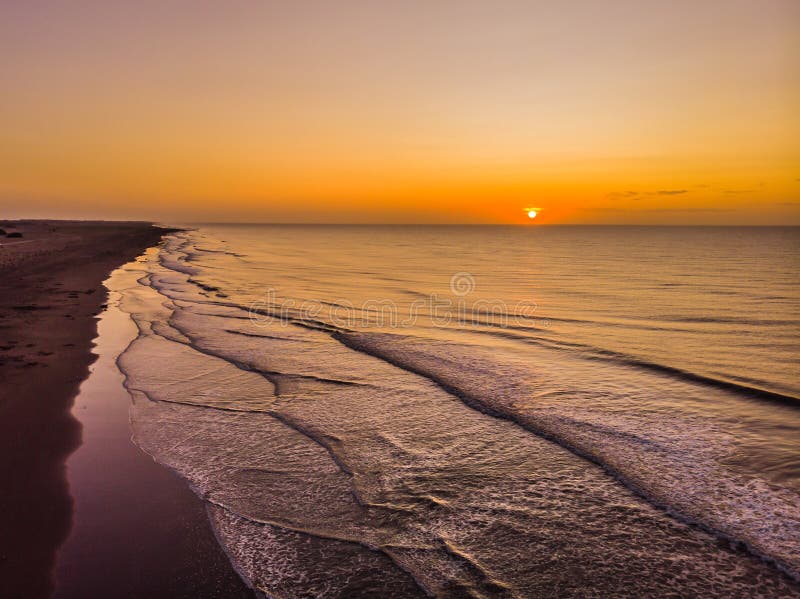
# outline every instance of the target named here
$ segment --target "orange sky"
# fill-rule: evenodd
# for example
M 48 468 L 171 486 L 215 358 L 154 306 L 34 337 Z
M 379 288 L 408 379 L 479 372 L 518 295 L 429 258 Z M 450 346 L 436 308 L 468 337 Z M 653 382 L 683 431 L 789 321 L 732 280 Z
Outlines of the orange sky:
M 527 223 L 526 206 L 542 207 L 537 223 L 800 224 L 800 1 L 780 0 L 505 2 L 434 1 L 384 2 L 116 2 L 112 1 L 44 2 L 33 0 L 0 7 L 0 212 L 9 217 L 135 218 L 170 221 L 383 222 Z

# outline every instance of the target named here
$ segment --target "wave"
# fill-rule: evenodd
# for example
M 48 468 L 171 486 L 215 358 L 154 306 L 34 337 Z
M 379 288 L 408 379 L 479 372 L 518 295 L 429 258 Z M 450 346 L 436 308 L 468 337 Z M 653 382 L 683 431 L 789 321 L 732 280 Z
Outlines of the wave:
M 598 357 L 604 359 L 609 359 L 625 365 L 655 371 L 677 377 L 683 380 L 697 383 L 737 393 L 744 396 L 786 403 L 790 405 L 800 407 L 800 398 L 792 395 L 772 391 L 759 387 L 747 385 L 696 373 L 683 369 L 635 358 L 621 353 L 608 350 L 598 350 L 603 353 Z
M 578 352 L 580 356 L 586 359 L 607 361 L 630 367 L 652 371 L 672 376 L 683 380 L 733 392 L 748 397 L 779 402 L 794 406 L 800 407 L 800 397 L 763 388 L 752 384 L 748 385 L 697 373 L 681 368 L 650 361 L 624 353 L 585 344 L 552 339 L 537 338 L 508 331 L 488 330 L 481 330 L 480 333 L 497 336 L 562 351 Z
M 493 417 L 510 420 L 535 434 L 555 442 L 576 454 L 600 466 L 629 488 L 657 506 L 686 522 L 696 525 L 728 541 L 742 545 L 755 555 L 772 563 L 796 580 L 800 582 L 800 562 L 796 542 L 800 535 L 800 499 L 796 493 L 775 489 L 766 484 L 759 486 L 753 480 L 717 471 L 713 480 L 703 481 L 708 472 L 692 475 L 692 468 L 703 470 L 703 465 L 697 463 L 681 467 L 680 461 L 690 456 L 681 454 L 667 460 L 653 460 L 653 469 L 641 471 L 642 459 L 646 463 L 650 455 L 663 455 L 663 448 L 646 440 L 647 448 L 642 447 L 642 436 L 627 434 L 616 427 L 598 426 L 587 420 L 561 415 L 554 417 L 539 415 L 535 409 L 527 413 L 516 408 L 513 399 L 525 390 L 512 384 L 499 393 L 487 385 L 494 377 L 470 382 L 466 374 L 470 364 L 463 360 L 451 371 L 437 355 L 447 351 L 442 347 L 432 350 L 396 335 L 380 334 L 336 333 L 333 337 L 351 349 L 377 357 L 405 370 L 427 378 L 471 407 Z M 705 507 L 685 500 L 687 496 L 717 498 L 720 492 L 730 501 L 734 499 L 731 510 L 720 504 Z M 780 523 L 781 531 L 763 534 L 762 519 Z M 664 484 L 668 468 L 680 474 L 672 485 Z M 602 439 L 624 439 L 620 447 L 604 446 Z M 639 442 L 639 448 L 630 447 L 631 437 Z M 632 452 L 634 457 L 629 460 L 623 451 Z M 503 396 L 510 391 L 511 401 Z M 583 435 L 588 429 L 593 434 Z

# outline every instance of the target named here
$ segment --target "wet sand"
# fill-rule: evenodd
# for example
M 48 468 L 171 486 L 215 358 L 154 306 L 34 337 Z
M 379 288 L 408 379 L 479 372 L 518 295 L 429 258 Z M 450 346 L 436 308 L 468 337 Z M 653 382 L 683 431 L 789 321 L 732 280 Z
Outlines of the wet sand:
M 160 240 L 165 231 L 144 223 L 97 223 L 54 221 L 30 221 L 26 222 L 0 222 L 6 232 L 22 232 L 19 238 L 0 237 L 0 432 L 0 564 L 0 597 L 47 597 L 53 592 L 53 572 L 57 552 L 70 533 L 73 523 L 73 503 L 65 474 L 65 460 L 81 444 L 81 425 L 69 409 L 96 356 L 90 351 L 97 331 L 96 317 L 106 302 L 106 291 L 102 284 L 112 270 L 129 261 Z M 189 559 L 178 551 L 161 559 L 173 559 L 177 569 L 219 562 L 225 557 L 215 542 L 200 501 L 167 470 L 157 487 L 140 490 L 152 502 L 161 497 L 185 509 L 183 522 L 170 522 L 175 538 L 192 539 L 193 551 Z M 242 591 L 241 583 L 231 568 L 225 576 Z M 201 581 L 206 570 L 193 573 Z M 203 596 L 196 586 L 194 596 Z M 139 572 L 140 577 L 147 578 L 148 572 Z M 143 535 L 144 543 L 153 536 Z
M 177 475 L 157 463 L 132 442 L 129 418 L 130 395 L 125 388 L 123 376 L 116 364 L 117 357 L 139 333 L 130 317 L 116 307 L 117 293 L 110 293 L 108 308 L 100 314 L 95 352 L 99 356 L 76 398 L 72 412 L 82 425 L 82 445 L 67 459 L 67 479 L 74 504 L 72 531 L 57 555 L 54 597 L 61 598 L 112 597 L 122 593 L 131 597 L 198 597 L 243 598 L 253 596 L 232 569 L 226 555 L 221 551 L 210 527 L 204 505 Z

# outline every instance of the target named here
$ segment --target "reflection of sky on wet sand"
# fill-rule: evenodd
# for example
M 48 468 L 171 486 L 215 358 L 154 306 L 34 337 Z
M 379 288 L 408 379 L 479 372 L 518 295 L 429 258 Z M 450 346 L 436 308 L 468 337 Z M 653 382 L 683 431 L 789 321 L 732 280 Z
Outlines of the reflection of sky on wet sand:
M 117 293 L 111 292 L 108 308 L 100 315 L 95 351 L 98 357 L 75 399 L 73 413 L 82 425 L 82 445 L 67 459 L 67 477 L 74 509 L 72 530 L 57 556 L 56 574 L 56 596 L 62 598 L 111 597 L 123 590 L 129 596 L 161 596 L 174 590 L 172 596 L 209 596 L 212 592 L 223 588 L 227 596 L 249 596 L 215 540 L 202 503 L 178 477 L 155 462 L 132 442 L 129 421 L 130 396 L 123 385 L 123 377 L 116 365 L 116 359 L 138 332 L 130 317 L 116 307 Z M 116 270 L 106 285 L 118 284 L 131 274 Z

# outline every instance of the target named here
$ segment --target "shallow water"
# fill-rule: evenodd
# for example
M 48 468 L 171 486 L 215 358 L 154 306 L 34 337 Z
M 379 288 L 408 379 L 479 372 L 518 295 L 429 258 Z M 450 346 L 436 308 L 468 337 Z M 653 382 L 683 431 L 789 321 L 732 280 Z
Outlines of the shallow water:
M 171 236 L 158 255 L 128 268 L 139 283 L 121 291 L 120 308 L 132 315 L 140 334 L 119 360 L 134 400 L 132 412 L 135 439 L 145 450 L 183 475 L 208 503 L 218 535 L 240 571 L 258 588 L 274 596 L 417 596 L 640 596 L 644 594 L 799 596 L 800 560 L 800 414 L 796 368 L 800 303 L 797 275 L 798 235 L 795 229 L 211 226 Z

